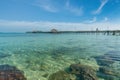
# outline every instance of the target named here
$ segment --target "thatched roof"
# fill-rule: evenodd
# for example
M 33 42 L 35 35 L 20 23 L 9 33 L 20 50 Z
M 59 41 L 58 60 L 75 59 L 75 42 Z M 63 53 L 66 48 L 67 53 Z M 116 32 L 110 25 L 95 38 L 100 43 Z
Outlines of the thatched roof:
M 52 29 L 51 32 L 53 33 L 57 33 L 59 31 L 55 29 Z

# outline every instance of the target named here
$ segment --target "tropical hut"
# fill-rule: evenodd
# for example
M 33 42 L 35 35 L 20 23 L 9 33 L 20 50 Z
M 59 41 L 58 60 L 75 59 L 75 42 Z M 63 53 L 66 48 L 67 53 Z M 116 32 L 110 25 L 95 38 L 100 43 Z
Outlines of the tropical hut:
M 58 30 L 54 29 L 52 29 L 51 32 L 54 33 L 58 33 Z

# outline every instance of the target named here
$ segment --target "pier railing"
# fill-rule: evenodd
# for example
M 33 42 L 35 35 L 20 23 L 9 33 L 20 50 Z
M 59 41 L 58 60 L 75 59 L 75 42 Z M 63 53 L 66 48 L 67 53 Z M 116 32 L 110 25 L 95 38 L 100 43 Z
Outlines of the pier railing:
M 100 31 L 63 31 L 51 32 L 52 31 L 44 32 L 40 31 L 34 32 L 36 31 L 32 32 L 33 31 L 29 32 L 25 32 L 28 33 L 77 33 L 90 34 L 97 34 L 110 35 L 120 35 L 120 30 L 102 30 Z

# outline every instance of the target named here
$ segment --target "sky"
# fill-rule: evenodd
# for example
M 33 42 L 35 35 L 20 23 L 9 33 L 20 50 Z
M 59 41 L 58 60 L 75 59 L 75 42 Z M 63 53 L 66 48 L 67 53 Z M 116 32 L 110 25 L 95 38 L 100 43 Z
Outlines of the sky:
M 120 0 L 0 0 L 0 32 L 23 32 L 35 30 L 45 31 L 49 31 L 54 28 L 59 30 L 62 31 L 66 30 L 70 31 L 87 30 L 96 30 L 97 27 L 100 30 L 120 30 Z

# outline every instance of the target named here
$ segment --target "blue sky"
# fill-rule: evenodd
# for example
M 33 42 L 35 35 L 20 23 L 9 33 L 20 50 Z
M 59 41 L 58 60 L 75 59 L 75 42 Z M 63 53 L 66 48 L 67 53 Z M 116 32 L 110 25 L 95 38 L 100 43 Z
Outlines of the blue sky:
M 0 0 L 0 32 L 23 32 L 27 31 L 36 30 L 48 31 L 53 28 L 55 28 L 59 30 L 94 30 L 98 27 L 100 30 L 113 29 L 120 29 L 120 22 L 119 24 L 120 18 L 120 0 Z

